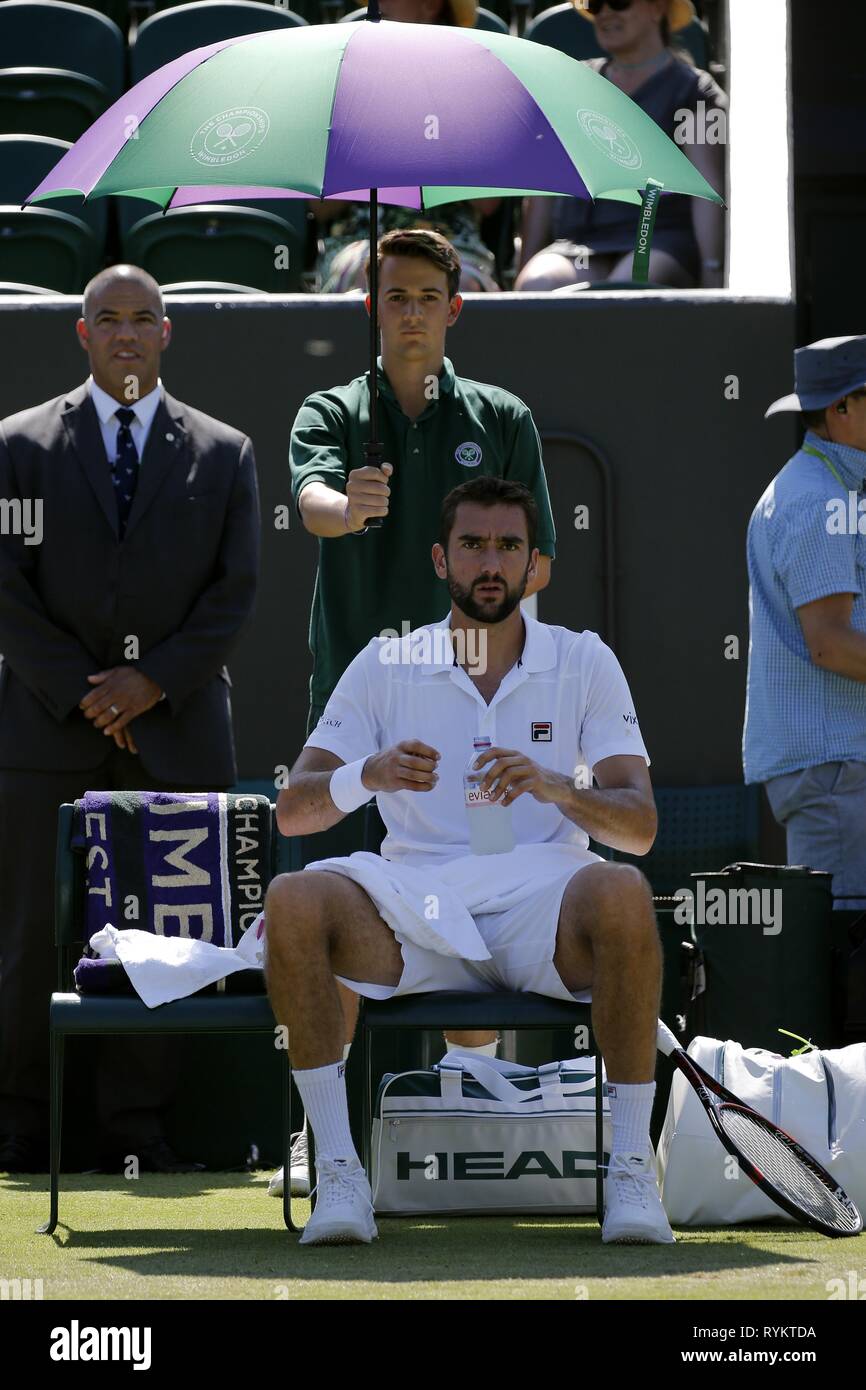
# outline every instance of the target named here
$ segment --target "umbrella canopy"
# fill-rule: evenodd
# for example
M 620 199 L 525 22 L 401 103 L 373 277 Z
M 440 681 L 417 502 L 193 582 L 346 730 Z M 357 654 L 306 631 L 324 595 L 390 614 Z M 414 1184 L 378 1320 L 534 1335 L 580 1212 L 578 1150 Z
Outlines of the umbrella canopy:
M 723 201 L 684 154 L 630 98 L 594 71 L 549 47 L 490 32 L 456 27 L 380 21 L 372 5 L 367 22 L 299 27 L 231 38 L 190 51 L 144 78 L 98 118 L 26 200 L 27 204 L 61 196 L 134 195 L 168 209 L 237 198 L 312 197 L 370 201 L 371 388 L 368 463 L 381 459 L 377 427 L 377 201 L 424 209 L 463 199 L 532 194 L 606 197 L 645 206 L 643 256 L 647 261 L 654 203 L 660 189 Z
M 683 153 L 631 99 L 598 74 L 551 48 L 496 33 L 445 26 L 359 21 L 353 24 L 308 26 L 232 38 L 191 51 L 146 77 L 96 120 L 26 201 L 69 195 L 133 194 L 167 208 L 273 191 L 274 196 L 365 198 L 376 188 L 380 200 L 423 209 L 464 198 L 551 193 L 639 202 L 649 176 L 671 191 L 723 201 Z

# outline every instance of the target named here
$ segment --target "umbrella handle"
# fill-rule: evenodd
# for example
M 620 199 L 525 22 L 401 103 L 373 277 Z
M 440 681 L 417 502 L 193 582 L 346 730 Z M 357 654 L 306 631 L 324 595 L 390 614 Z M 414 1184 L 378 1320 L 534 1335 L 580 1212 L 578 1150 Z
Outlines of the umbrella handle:
M 384 451 L 384 445 L 381 441 L 371 440 L 364 443 L 364 450 L 365 466 L 370 466 L 378 468 L 382 467 Z M 385 518 L 381 516 L 371 516 L 364 521 L 366 529 L 377 529 L 382 528 Z

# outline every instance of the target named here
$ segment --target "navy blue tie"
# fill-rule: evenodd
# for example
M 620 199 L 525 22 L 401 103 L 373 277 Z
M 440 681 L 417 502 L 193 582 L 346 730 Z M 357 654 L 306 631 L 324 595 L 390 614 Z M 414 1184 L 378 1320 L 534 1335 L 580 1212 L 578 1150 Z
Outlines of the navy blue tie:
M 114 412 L 120 423 L 117 439 L 116 456 L 112 469 L 113 481 L 117 502 L 120 537 L 124 535 L 137 485 L 139 468 L 139 459 L 130 426 L 135 416 L 134 410 L 128 407 L 121 407 Z

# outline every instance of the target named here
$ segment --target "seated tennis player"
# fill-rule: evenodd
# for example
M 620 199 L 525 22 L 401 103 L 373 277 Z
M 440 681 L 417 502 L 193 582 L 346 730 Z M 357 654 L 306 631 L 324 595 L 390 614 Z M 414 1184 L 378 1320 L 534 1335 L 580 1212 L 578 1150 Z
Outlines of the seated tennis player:
M 439 543 L 432 548 L 433 565 L 451 593 L 451 611 L 442 621 L 398 637 L 374 637 L 346 669 L 277 801 L 278 827 L 287 836 L 324 830 L 375 796 L 387 830 L 380 852 L 321 860 L 271 881 L 265 905 L 268 989 L 276 1017 L 286 1028 L 297 1086 L 316 1139 L 317 1202 L 301 1244 L 369 1242 L 377 1235 L 369 1182 L 354 1148 L 349 1125 L 343 1055 L 345 1027 L 336 980 L 359 995 L 380 999 L 434 990 L 519 990 L 570 1000 L 591 989 L 593 1026 L 609 1076 L 612 1140 L 602 1240 L 671 1243 L 674 1238 L 660 1201 L 650 1137 L 661 973 L 660 946 L 648 883 L 634 866 L 606 862 L 588 850 L 588 838 L 638 856 L 649 851 L 658 828 L 647 757 L 626 680 L 613 652 L 592 632 L 578 633 L 532 620 L 518 606 L 538 562 L 536 502 L 525 486 L 485 475 L 453 489 L 443 501 Z

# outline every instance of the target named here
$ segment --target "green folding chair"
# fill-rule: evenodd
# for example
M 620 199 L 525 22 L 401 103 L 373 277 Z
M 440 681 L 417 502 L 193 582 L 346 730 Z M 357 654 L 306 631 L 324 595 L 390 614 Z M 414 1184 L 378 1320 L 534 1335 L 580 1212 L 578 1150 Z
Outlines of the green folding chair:
M 274 1033 L 275 1021 L 266 993 L 249 991 L 262 984 L 256 972 L 240 972 L 228 981 L 229 988 L 237 988 L 237 981 L 247 988 L 248 993 L 204 992 L 150 1009 L 137 996 L 116 994 L 80 994 L 71 990 L 73 971 L 85 940 L 85 857 L 72 849 L 74 806 L 64 803 L 59 809 L 56 866 L 55 911 L 55 938 L 58 954 L 58 991 L 52 995 L 49 1013 L 50 1047 L 50 1212 L 48 1221 L 38 1228 L 39 1233 L 52 1234 L 58 1223 L 65 1041 L 68 1037 L 89 1035 Z M 296 867 L 297 841 L 282 838 L 274 823 L 269 877 Z M 289 1172 L 292 1101 L 287 1062 L 282 1098 L 281 1157 L 285 1173 Z M 283 1216 L 288 1229 L 295 1231 L 291 1211 L 290 1183 L 284 1185 Z
M 219 280 L 246 285 L 268 293 L 292 293 L 301 290 L 305 248 L 296 228 L 274 213 L 226 203 L 205 205 L 152 214 L 135 223 L 122 239 L 123 258 L 146 269 L 160 284 L 193 279 Z

